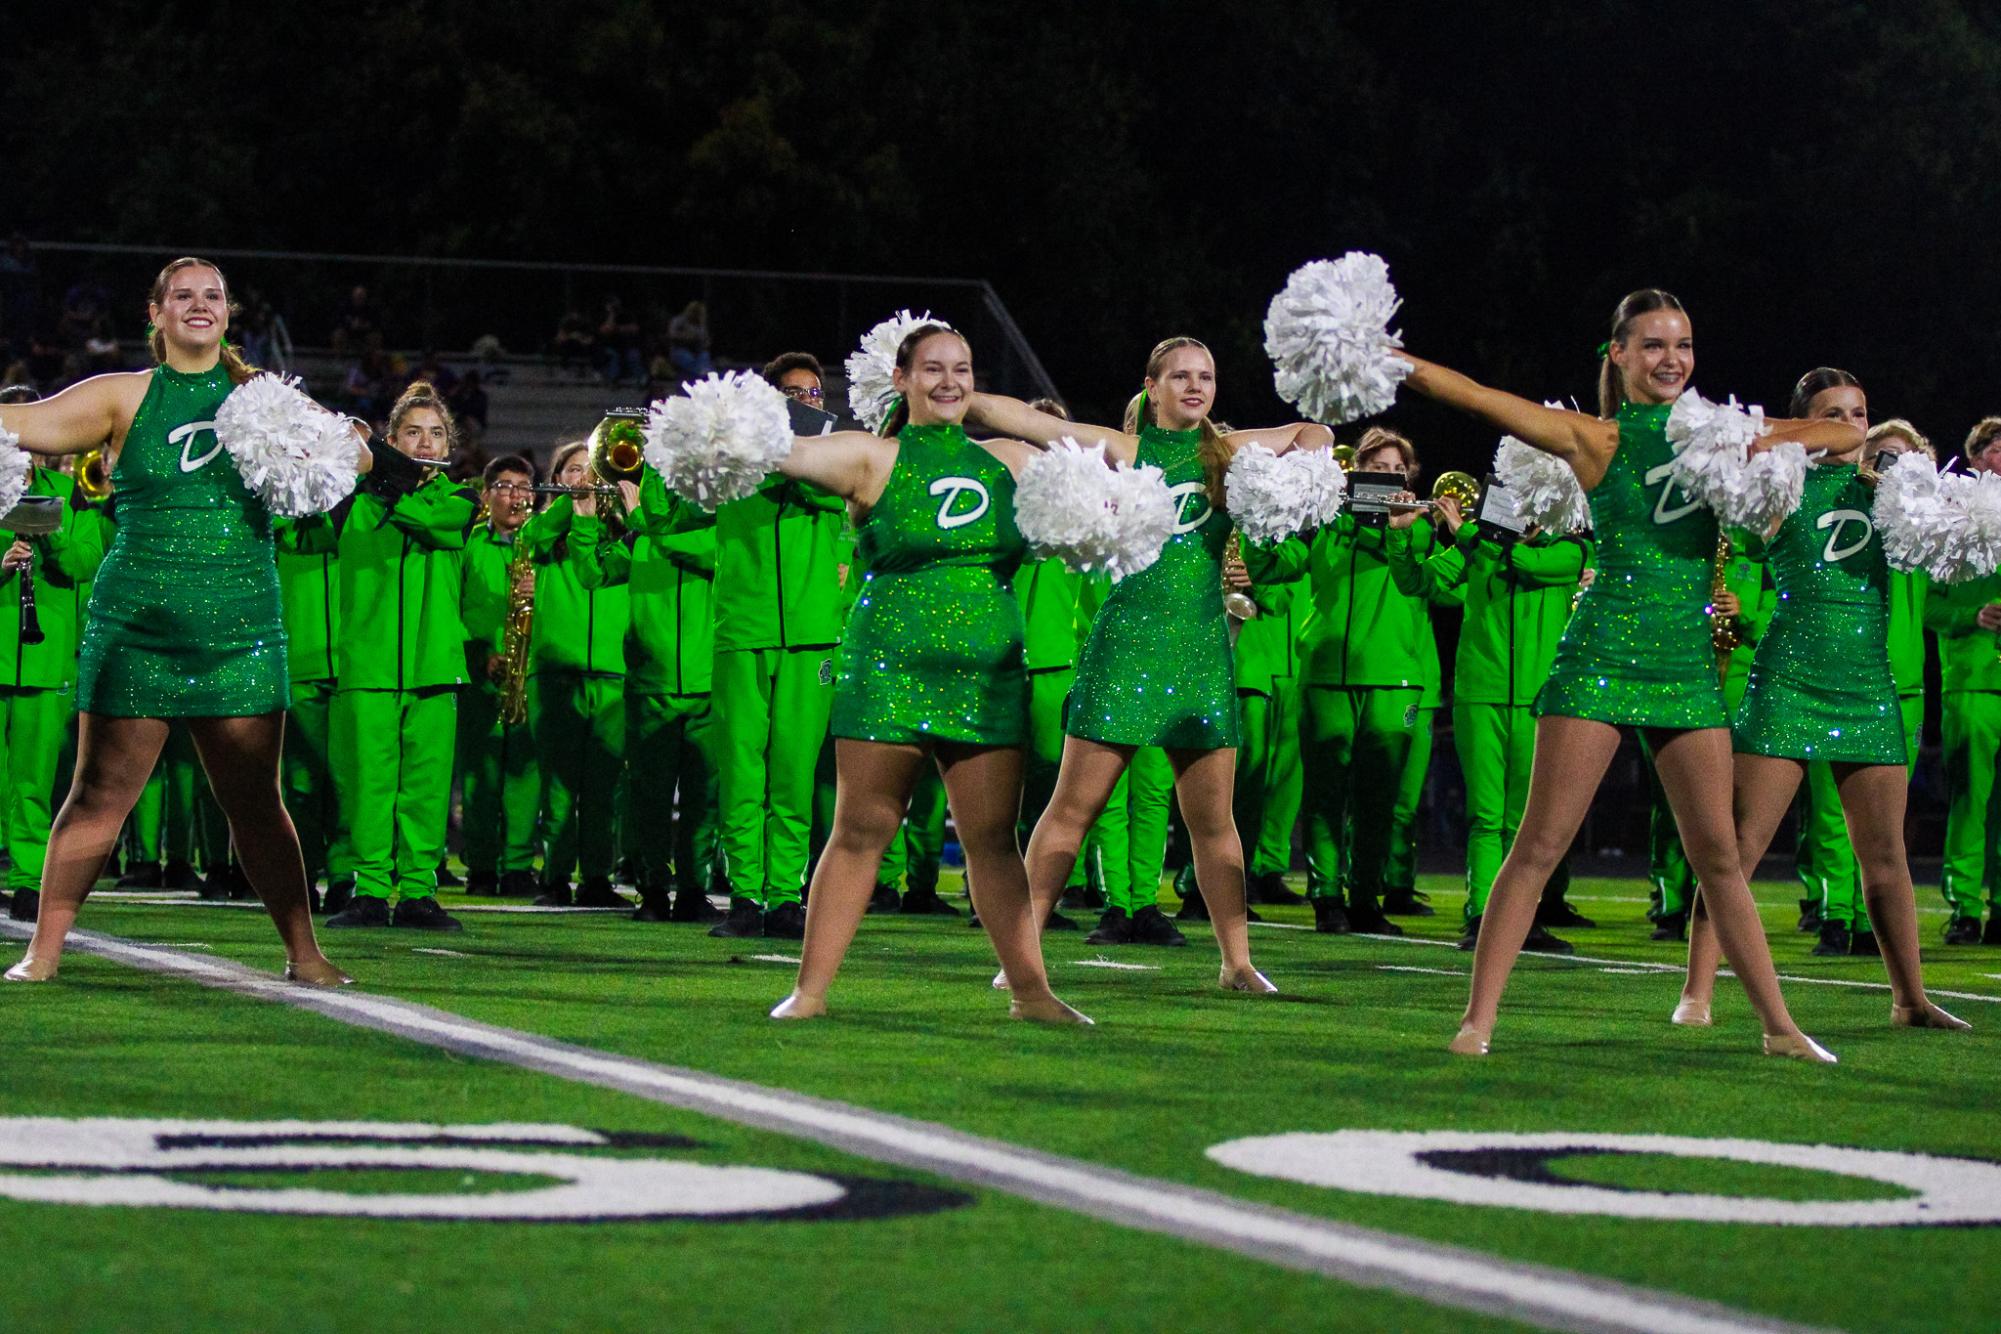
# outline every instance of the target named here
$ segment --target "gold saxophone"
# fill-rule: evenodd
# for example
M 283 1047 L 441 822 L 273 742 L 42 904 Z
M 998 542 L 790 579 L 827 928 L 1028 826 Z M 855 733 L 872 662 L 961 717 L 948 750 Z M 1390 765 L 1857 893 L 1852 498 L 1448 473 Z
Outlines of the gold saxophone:
M 1712 632 L 1712 646 L 1717 656 L 1719 675 L 1727 675 L 1731 655 L 1743 643 L 1731 617 L 1716 609 L 1715 603 L 1728 591 L 1726 575 L 1731 555 L 1731 548 L 1728 536 L 1719 532 L 1712 570 L 1712 608 L 1711 612 Z
M 531 581 L 523 592 L 524 575 L 532 575 L 532 556 L 521 548 L 507 566 L 508 601 L 502 639 L 501 716 L 509 725 L 519 725 L 527 719 L 526 685 L 529 663 L 529 649 L 533 626 L 533 589 Z M 517 536 L 517 548 L 525 546 Z

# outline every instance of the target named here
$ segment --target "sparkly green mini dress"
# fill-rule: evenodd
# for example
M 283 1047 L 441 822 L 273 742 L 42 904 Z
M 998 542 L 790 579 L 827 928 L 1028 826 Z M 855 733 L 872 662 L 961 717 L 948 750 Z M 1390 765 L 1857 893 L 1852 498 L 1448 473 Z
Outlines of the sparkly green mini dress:
M 1759 643 L 1733 730 L 1735 751 L 1794 759 L 1904 766 L 1907 756 L 1902 714 L 1888 656 L 1888 566 L 1870 517 L 1875 496 L 1853 465 L 1809 467 L 1800 507 L 1786 519 L 1769 545 L 1767 560 L 1777 591 L 1777 607 Z
M 1180 520 L 1155 564 L 1114 584 L 1096 616 L 1080 657 L 1067 725 L 1069 735 L 1111 744 L 1207 750 L 1239 747 L 1240 731 L 1233 662 L 1222 595 L 1222 560 L 1232 526 L 1226 514 L 1210 505 L 1196 431 L 1175 432 L 1148 425 L 1140 433 L 1136 461 L 1160 467 L 1180 506 Z
M 1552 670 L 1535 701 L 1535 715 L 1581 718 L 1628 726 L 1679 730 L 1728 727 L 1729 717 L 1719 682 L 1708 611 L 1717 534 L 1715 515 L 1669 482 L 1668 465 L 1674 454 L 1664 432 L 1671 405 L 1623 404 L 1618 412 L 1619 446 L 1602 481 L 1588 494 L 1598 554 L 1595 578 L 1561 637 Z
M 830 728 L 835 737 L 905 744 L 941 741 L 1012 747 L 1025 740 L 1027 708 L 1022 616 L 1010 583 L 1027 550 L 1014 518 L 1014 481 L 1004 464 L 953 425 L 906 425 L 898 434 L 898 457 L 882 495 L 857 528 L 857 561 L 865 573 L 844 634 Z
M 80 648 L 77 707 L 100 716 L 157 718 L 251 716 L 283 710 L 289 705 L 286 647 L 269 512 L 250 494 L 214 432 L 214 414 L 233 387 L 225 369 L 186 375 L 163 366 L 156 368 L 113 467 L 115 535 L 95 580 Z

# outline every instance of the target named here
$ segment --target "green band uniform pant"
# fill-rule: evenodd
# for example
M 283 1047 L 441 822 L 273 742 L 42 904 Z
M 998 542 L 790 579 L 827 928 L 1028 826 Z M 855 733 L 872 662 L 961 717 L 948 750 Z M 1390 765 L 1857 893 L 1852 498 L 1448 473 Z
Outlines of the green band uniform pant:
M 340 796 L 344 834 L 337 862 L 352 871 L 356 896 L 418 898 L 435 895 L 437 869 L 444 857 L 456 736 L 457 686 L 441 686 L 422 690 L 344 689 L 335 691 L 331 707 L 330 744 L 332 767 Z

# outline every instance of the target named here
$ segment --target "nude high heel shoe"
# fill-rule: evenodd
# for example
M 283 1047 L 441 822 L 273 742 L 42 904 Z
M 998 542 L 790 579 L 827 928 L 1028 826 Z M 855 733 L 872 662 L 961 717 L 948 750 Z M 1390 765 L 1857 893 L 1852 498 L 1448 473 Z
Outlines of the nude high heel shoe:
M 1482 1033 L 1476 1029 L 1467 1026 L 1462 1028 L 1448 1046 L 1449 1051 L 1458 1055 L 1483 1057 L 1489 1054 L 1490 1035 Z
M 1235 970 L 1225 967 L 1220 971 L 1218 983 L 1220 990 L 1263 995 L 1277 994 L 1279 990 L 1273 983 L 1254 967 L 1246 965 Z
M 1710 1003 L 1683 998 L 1674 1009 L 1671 1018 L 1673 1024 L 1681 1026 L 1711 1026 L 1713 1022 Z
M 824 998 L 813 997 L 795 990 L 769 1012 L 769 1017 L 775 1020 L 803 1020 L 824 1017 L 829 1013 Z
M 1040 999 L 1025 1000 L 1018 997 L 1010 1001 L 1010 1019 L 1049 1024 L 1092 1026 L 1094 1021 L 1051 995 Z
M 326 988 L 336 988 L 353 985 L 355 980 L 325 959 L 287 963 L 284 970 L 284 980 L 308 986 Z
M 1891 1008 L 1891 1021 L 1893 1026 L 1915 1028 L 1926 1028 L 1961 1031 L 1972 1029 L 1971 1024 L 1952 1015 L 1936 1005 L 1927 1001 L 1922 1005 L 1909 1007 L 1893 1004 Z
M 43 961 L 30 954 L 3 974 L 6 982 L 46 982 L 56 979 L 60 964 L 56 961 Z

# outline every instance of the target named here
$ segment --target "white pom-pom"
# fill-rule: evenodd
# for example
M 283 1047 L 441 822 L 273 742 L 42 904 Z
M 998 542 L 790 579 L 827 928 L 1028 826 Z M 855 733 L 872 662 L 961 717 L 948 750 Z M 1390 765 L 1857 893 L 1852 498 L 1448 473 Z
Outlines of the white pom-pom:
M 1951 473 L 1942 478 L 1944 496 L 1952 512 L 1940 548 L 1930 567 L 1935 578 L 1947 583 L 1985 577 L 2001 567 L 2001 476 L 1985 472 L 1977 474 Z
M 1901 453 L 1879 475 L 1871 516 L 1890 567 L 1902 571 L 1925 569 L 1935 575 L 1952 529 L 1963 520 L 1948 500 L 1943 479 L 1933 461 L 1924 453 L 1914 450 Z
M 5 514 L 19 504 L 26 492 L 31 474 L 31 461 L 26 451 L 20 448 L 18 435 L 0 426 L 0 514 Z
M 1338 423 L 1381 412 L 1393 403 L 1398 384 L 1410 373 L 1411 364 L 1391 354 L 1403 345 L 1399 334 L 1388 327 L 1400 303 L 1381 257 L 1357 250 L 1334 261 L 1313 261 L 1296 270 L 1271 302 L 1265 322 L 1265 346 L 1274 363 L 1277 392 L 1314 421 Z
M 1029 463 L 1015 487 L 1015 516 L 1018 528 L 1038 558 L 1057 557 L 1077 573 L 1107 572 L 1114 583 L 1155 563 L 1179 518 L 1176 504 L 1158 466 L 1107 468 L 1103 442 L 1086 447 L 1066 436 Z
M 326 512 L 352 493 L 356 483 L 361 444 L 348 420 L 321 407 L 298 388 L 298 379 L 262 373 L 233 389 L 216 411 L 215 429 L 218 440 L 231 457 L 249 490 L 275 515 L 297 517 Z
M 1273 542 L 1332 521 L 1338 515 L 1347 490 L 1346 477 L 1327 449 L 1294 450 L 1281 455 L 1255 442 L 1238 449 L 1225 476 L 1228 512 L 1243 536 L 1257 542 Z
M 865 334 L 857 351 L 849 355 L 845 363 L 850 410 L 872 432 L 879 433 L 892 408 L 896 394 L 893 383 L 896 353 L 904 339 L 913 329 L 929 323 L 950 329 L 950 325 L 928 313 L 916 316 L 906 309 L 878 324 Z
M 1501 440 L 1495 459 L 1495 476 L 1515 496 L 1520 514 L 1536 523 L 1545 532 L 1561 536 L 1591 527 L 1592 520 L 1588 499 L 1568 462 L 1509 435 Z M 1547 407 L 1562 408 L 1561 403 L 1545 402 Z
M 792 451 L 793 437 L 785 396 L 754 372 L 736 371 L 709 375 L 686 386 L 681 394 L 651 404 L 643 432 L 645 461 L 659 473 L 668 488 L 711 511 L 723 503 L 749 496 Z
M 1720 405 L 1703 399 L 1692 388 L 1684 391 L 1673 405 L 1666 427 L 1666 437 L 1675 450 L 1671 480 L 1715 512 L 1721 523 L 1765 534 L 1798 506 L 1803 489 L 1807 454 L 1802 446 L 1792 442 L 1753 454 L 1750 447 L 1766 430 L 1761 407 L 1742 408 L 1734 398 Z

